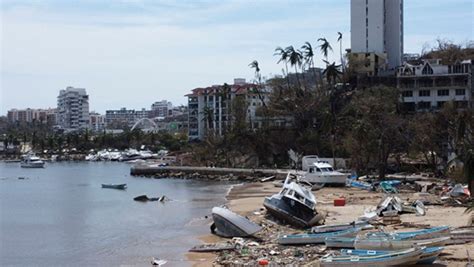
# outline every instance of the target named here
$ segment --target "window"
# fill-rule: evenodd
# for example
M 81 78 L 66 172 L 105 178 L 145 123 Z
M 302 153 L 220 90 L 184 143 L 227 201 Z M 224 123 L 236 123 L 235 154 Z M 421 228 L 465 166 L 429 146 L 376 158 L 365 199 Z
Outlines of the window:
M 445 89 L 441 89 L 443 90 L 438 90 L 438 96 L 449 96 L 449 90 Z
M 422 97 L 429 97 L 430 95 L 430 90 L 420 90 L 419 92 L 419 96 Z
M 446 101 L 438 101 L 437 103 L 437 107 L 440 108 L 442 108 L 445 102 Z
M 402 91 L 402 96 L 405 97 L 413 97 L 413 91 Z
M 418 105 L 418 109 L 430 109 L 431 107 L 431 102 L 420 102 L 416 105 Z
M 455 92 L 456 95 L 465 95 L 465 89 L 456 89 Z
M 425 75 L 433 74 L 433 70 L 429 64 L 426 64 L 422 71 L 422 74 Z

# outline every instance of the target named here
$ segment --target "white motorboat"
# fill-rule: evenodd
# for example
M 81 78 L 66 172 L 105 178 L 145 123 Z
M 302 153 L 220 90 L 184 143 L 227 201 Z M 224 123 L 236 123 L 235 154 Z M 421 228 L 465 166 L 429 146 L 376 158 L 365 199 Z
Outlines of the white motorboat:
M 349 175 L 334 170 L 333 166 L 331 166 L 328 162 L 320 160 L 317 156 L 312 155 L 303 157 L 302 162 L 302 166 L 304 172 L 301 179 L 312 184 L 327 184 L 340 185 L 342 186 L 346 184 L 346 180 Z
M 45 162 L 35 155 L 31 153 L 23 156 L 23 160 L 21 161 L 20 166 L 23 168 L 43 168 L 45 163 Z

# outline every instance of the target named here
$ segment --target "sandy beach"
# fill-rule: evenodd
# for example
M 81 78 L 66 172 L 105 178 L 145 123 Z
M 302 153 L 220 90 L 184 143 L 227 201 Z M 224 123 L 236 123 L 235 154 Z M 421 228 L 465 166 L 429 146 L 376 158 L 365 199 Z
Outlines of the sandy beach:
M 328 187 L 314 192 L 318 202 L 317 207 L 318 212 L 323 212 L 327 214 L 326 220 L 326 224 L 343 223 L 350 222 L 363 214 L 365 209 L 376 206 L 383 197 L 383 193 L 373 192 L 369 192 L 354 188 L 336 188 Z M 227 207 L 241 215 L 246 216 L 255 222 L 268 225 L 268 221 L 265 217 L 266 212 L 263 206 L 263 198 L 279 191 L 270 181 L 266 183 L 247 183 L 242 185 L 234 186 L 227 196 Z M 437 226 L 447 225 L 451 227 L 457 227 L 466 226 L 470 219 L 470 215 L 464 213 L 465 208 L 459 207 L 427 206 L 426 216 L 417 216 L 414 214 L 401 214 L 401 221 L 404 223 L 410 223 Z M 468 260 L 466 251 L 470 251 L 472 256 L 474 253 L 474 243 L 467 244 L 447 246 L 444 251 L 438 259 L 438 266 L 465 266 Z M 193 264 L 193 266 L 219 266 L 215 261 L 217 254 L 211 253 L 188 253 L 187 257 Z M 227 240 L 208 233 L 210 234 L 199 238 L 205 243 L 214 243 Z M 333 199 L 343 196 L 346 200 L 346 205 L 342 207 L 337 207 L 333 206 Z M 270 232 L 282 231 L 297 232 L 302 231 L 282 226 L 274 227 Z M 400 193 L 399 197 L 403 200 L 415 199 L 416 195 L 413 193 Z M 398 230 L 405 231 L 413 229 L 397 225 L 384 227 L 387 230 Z M 272 262 L 274 257 L 270 256 L 266 258 Z M 276 234 L 289 233 L 287 232 L 282 232 Z

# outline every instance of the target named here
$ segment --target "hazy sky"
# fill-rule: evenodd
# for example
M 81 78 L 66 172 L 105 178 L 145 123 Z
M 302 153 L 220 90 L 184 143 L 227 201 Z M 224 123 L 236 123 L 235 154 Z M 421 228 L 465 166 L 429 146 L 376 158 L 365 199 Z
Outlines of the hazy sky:
M 131 108 L 149 108 L 152 102 L 166 98 L 176 104 L 185 104 L 187 100 L 184 96 L 193 88 L 233 81 L 233 77 L 252 78 L 254 73 L 247 65 L 255 59 L 259 61 L 264 75 L 280 74 L 283 66 L 276 64 L 277 58 L 272 55 L 275 47 L 293 45 L 298 48 L 306 41 L 310 41 L 315 47 L 317 38 L 326 37 L 336 50 L 331 60 L 337 60 L 339 47 L 336 41 L 338 30 L 344 34 L 343 48 L 348 48 L 350 44 L 350 0 L 261 0 L 257 1 L 235 0 L 194 1 L 89 0 L 77 1 L 52 0 L 22 1 L 1 0 L 1 71 L 0 114 L 5 114 L 9 108 L 40 108 L 55 107 L 58 91 L 68 86 L 85 88 L 90 96 L 90 109 L 103 113 L 106 109 Z M 463 43 L 474 39 L 474 0 L 405 0 L 405 52 L 420 52 L 425 42 L 432 42 L 439 37 Z

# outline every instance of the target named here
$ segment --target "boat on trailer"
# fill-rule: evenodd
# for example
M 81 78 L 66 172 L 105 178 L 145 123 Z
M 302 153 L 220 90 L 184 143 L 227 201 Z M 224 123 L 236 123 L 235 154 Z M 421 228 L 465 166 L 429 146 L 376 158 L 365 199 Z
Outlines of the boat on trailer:
M 362 229 L 357 227 L 352 228 L 340 231 L 324 233 L 320 233 L 312 234 L 313 233 L 305 234 L 300 234 L 284 235 L 278 239 L 278 244 L 288 245 L 292 245 L 315 244 L 321 244 L 325 243 L 326 238 L 333 237 L 354 237 Z
M 125 190 L 127 188 L 127 184 L 102 184 L 102 188 L 117 189 L 121 190 Z
M 233 212 L 228 209 L 221 207 L 214 207 L 212 210 L 212 215 L 214 222 L 211 226 L 211 232 L 223 237 L 244 237 L 251 236 L 259 231 L 263 228 L 261 226 L 253 222 L 248 219 Z
M 317 213 L 315 208 L 316 202 L 316 197 L 312 194 L 311 189 L 306 187 L 301 184 L 298 176 L 292 173 L 288 173 L 284 183 L 280 192 L 271 196 L 265 198 L 263 205 L 271 215 L 296 227 L 303 228 L 307 228 L 315 225 L 324 218 Z
M 403 266 L 415 264 L 419 261 L 421 256 L 423 252 L 423 248 L 411 248 L 409 249 L 392 252 L 382 255 L 327 255 L 321 258 L 320 263 L 320 267 L 345 266 L 366 266 L 370 267 L 393 266 Z
M 422 249 L 422 253 L 419 260 L 416 264 L 432 264 L 437 258 L 442 251 L 443 251 L 444 247 L 425 247 Z M 386 255 L 397 251 L 391 251 L 371 250 L 367 250 L 347 249 L 342 249 L 340 254 L 347 255 L 367 256 Z

